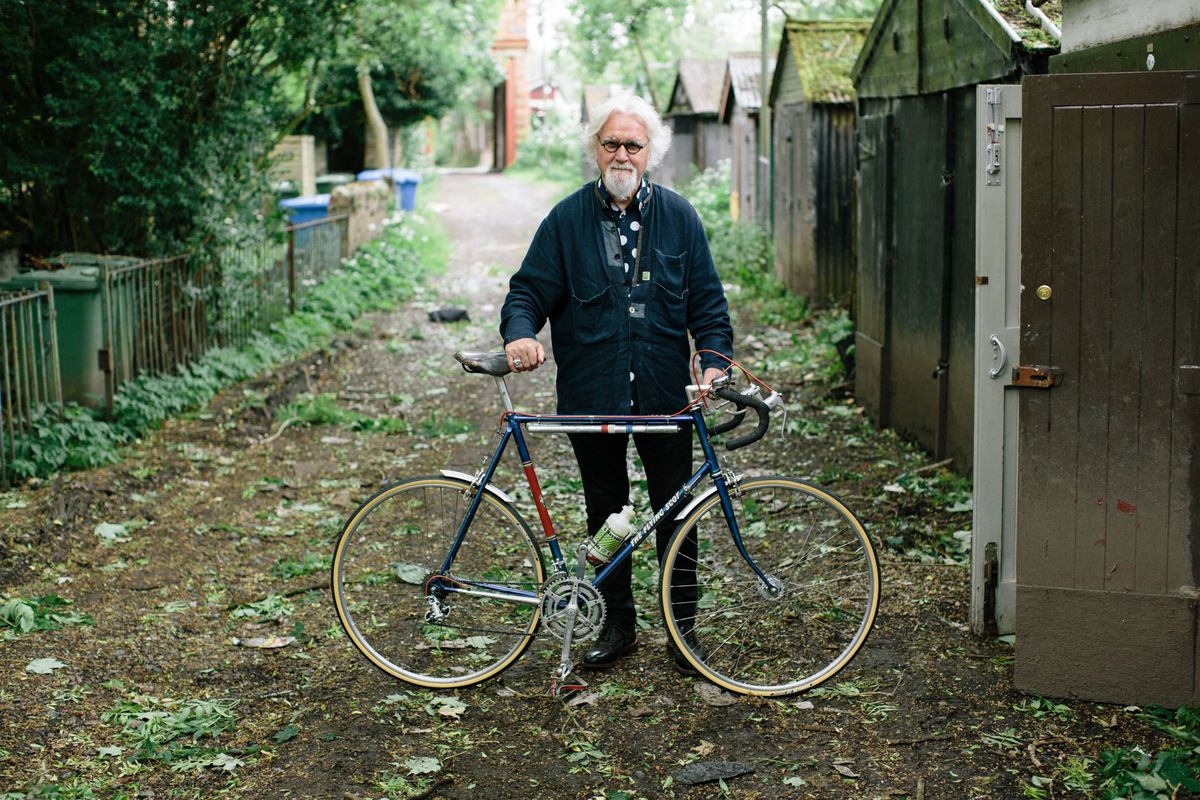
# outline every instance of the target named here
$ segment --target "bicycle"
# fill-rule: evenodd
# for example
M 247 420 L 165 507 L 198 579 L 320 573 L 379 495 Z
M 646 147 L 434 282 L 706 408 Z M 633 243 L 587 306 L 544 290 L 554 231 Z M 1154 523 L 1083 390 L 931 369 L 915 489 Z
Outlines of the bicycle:
M 731 369 L 710 387 L 689 386 L 690 403 L 678 414 L 654 416 L 570 416 L 516 413 L 504 377 L 510 372 L 505 353 L 454 353 L 466 372 L 494 377 L 504 408 L 493 453 L 474 475 L 444 469 L 436 476 L 403 480 L 380 489 L 351 515 L 338 538 L 332 564 L 333 595 L 339 619 L 355 647 L 381 670 L 409 684 L 430 688 L 461 688 L 492 678 L 517 661 L 542 627 L 563 643 L 549 683 L 552 696 L 587 685 L 574 678 L 571 644 L 595 638 L 604 624 L 605 606 L 597 587 L 673 513 L 681 522 L 669 542 L 659 571 L 659 602 L 669 637 L 701 676 L 733 693 L 783 697 L 815 687 L 843 669 L 861 649 L 873 625 L 880 601 L 880 566 L 868 534 L 853 513 L 833 494 L 793 477 L 741 477 L 721 465 L 711 440 L 741 425 L 749 408 L 758 415 L 757 429 L 725 444 L 732 451 L 765 436 L 772 408 L 782 408 L 782 398 L 744 370 L 752 385 L 743 393 L 730 388 Z M 525 433 L 655 433 L 679 430 L 692 425 L 703 453 L 703 462 L 672 498 L 641 525 L 589 581 L 585 574 L 587 540 L 578 545 L 575 564 L 569 567 L 539 485 Z M 508 496 L 491 482 L 510 442 L 516 447 L 545 538 L 539 542 Z M 717 397 L 736 408 L 732 418 L 709 429 L 705 413 Z

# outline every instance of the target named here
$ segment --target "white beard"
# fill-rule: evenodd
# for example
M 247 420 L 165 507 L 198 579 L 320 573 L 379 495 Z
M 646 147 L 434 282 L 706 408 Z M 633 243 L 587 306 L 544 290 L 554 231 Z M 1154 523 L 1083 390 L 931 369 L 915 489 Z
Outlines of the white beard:
M 603 177 L 605 187 L 613 198 L 620 203 L 624 203 L 634 196 L 640 184 L 640 180 L 636 169 L 631 166 L 619 167 L 615 164 L 611 164 L 606 170 Z

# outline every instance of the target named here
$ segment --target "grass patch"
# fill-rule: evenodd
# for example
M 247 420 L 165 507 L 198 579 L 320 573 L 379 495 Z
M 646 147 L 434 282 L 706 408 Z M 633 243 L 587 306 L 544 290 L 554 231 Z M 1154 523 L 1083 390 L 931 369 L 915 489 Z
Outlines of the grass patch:
M 411 432 L 411 426 L 404 418 L 392 417 L 376 417 L 340 407 L 334 394 L 323 393 L 315 395 L 309 394 L 300 395 L 294 402 L 279 407 L 276 412 L 276 418 L 281 421 L 290 420 L 295 424 L 308 425 L 341 425 L 357 431 L 406 434 Z

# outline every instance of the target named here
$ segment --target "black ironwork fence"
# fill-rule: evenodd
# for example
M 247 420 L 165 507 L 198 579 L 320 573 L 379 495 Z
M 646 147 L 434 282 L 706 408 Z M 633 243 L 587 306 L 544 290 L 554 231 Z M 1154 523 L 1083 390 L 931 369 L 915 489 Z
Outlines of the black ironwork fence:
M 122 384 L 143 374 L 162 374 L 196 360 L 214 346 L 242 346 L 256 333 L 264 333 L 299 307 L 314 287 L 321 283 L 347 255 L 349 215 L 338 215 L 287 227 L 285 235 L 248 247 L 230 248 L 216 260 L 197 254 L 141 261 L 98 259 L 102 320 L 99 350 L 94 361 L 89 354 L 82 367 L 103 372 L 105 412 L 112 413 L 114 396 Z M 39 409 L 50 403 L 62 408 L 63 397 L 52 288 L 0 296 L 0 483 L 8 484 L 8 467 L 14 458 L 14 433 L 24 432 Z
M 265 332 L 297 308 L 312 288 L 339 266 L 343 253 L 348 217 L 340 214 L 288 227 L 285 238 L 230 249 L 222 253 L 217 265 L 197 254 L 147 261 L 115 268 L 102 266 L 105 318 L 100 364 L 106 375 L 106 409 L 111 412 L 114 395 L 122 383 L 144 373 L 159 374 L 199 359 L 211 346 L 243 346 L 254 333 Z
M 26 292 L 0 293 L 0 457 L 0 484 L 9 485 L 9 466 L 15 459 L 15 435 L 28 432 L 33 413 L 47 405 L 62 408 L 62 389 L 59 369 L 53 291 L 49 285 L 44 285 L 40 290 Z

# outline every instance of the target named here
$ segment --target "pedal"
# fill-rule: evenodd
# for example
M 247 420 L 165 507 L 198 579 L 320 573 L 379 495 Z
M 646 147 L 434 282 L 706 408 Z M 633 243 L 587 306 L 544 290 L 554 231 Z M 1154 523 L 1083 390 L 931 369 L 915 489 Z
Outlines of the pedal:
M 556 699 L 566 699 L 572 696 L 588 690 L 590 687 L 588 683 L 574 674 L 569 674 L 566 679 L 560 681 L 556 672 L 551 678 L 549 691 L 549 695 Z

